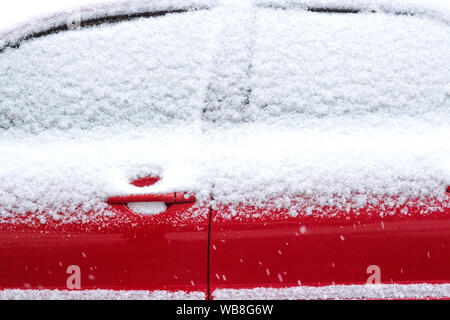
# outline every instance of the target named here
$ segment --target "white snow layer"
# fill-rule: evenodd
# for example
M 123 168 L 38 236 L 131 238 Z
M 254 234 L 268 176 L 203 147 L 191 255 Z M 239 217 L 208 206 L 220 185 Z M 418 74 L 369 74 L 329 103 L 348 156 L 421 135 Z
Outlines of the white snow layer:
M 217 289 L 213 291 L 212 296 L 215 300 L 306 300 L 343 299 L 403 299 L 446 298 L 450 297 L 450 284 L 428 284 L 390 284 L 368 285 L 337 285 L 317 287 L 304 286 L 281 288 L 228 289 Z M 204 292 L 187 292 L 179 291 L 173 292 L 160 290 L 156 291 L 134 290 L 81 290 L 77 291 L 59 290 L 6 289 L 0 291 L 0 300 L 202 300 L 206 298 Z
M 450 7 L 450 4 L 445 0 L 382 0 L 252 0 L 257 5 L 263 7 L 296 8 L 328 8 L 354 10 L 371 11 L 380 11 L 394 13 L 404 13 L 415 14 L 432 13 L 447 14 Z
M 441 211 L 450 205 L 444 191 L 450 183 L 450 27 L 446 24 L 425 16 L 407 16 L 384 13 L 336 14 L 313 13 L 298 9 L 270 9 L 253 6 L 223 5 L 215 8 L 65 32 L 24 42 L 19 49 L 7 48 L 0 55 L 0 214 L 4 222 L 31 211 L 44 221 L 47 217 L 66 218 L 75 211 L 80 219 L 90 210 L 101 211 L 108 196 L 148 192 L 195 191 L 199 202 L 208 201 L 213 191 L 215 204 L 242 204 L 290 209 L 291 215 L 308 214 L 324 206 L 332 206 L 343 212 L 367 206 L 386 205 L 383 215 L 400 205 L 424 207 L 423 212 Z M 162 180 L 152 187 L 138 188 L 128 184 L 133 179 L 152 174 L 161 176 Z
M 167 210 L 167 205 L 163 202 L 135 202 L 131 203 L 126 204 L 130 210 L 136 213 L 142 214 L 145 215 L 153 215 L 161 213 Z
M 30 35 L 45 31 L 54 28 L 63 26 L 72 27 L 78 22 L 109 16 L 139 14 L 139 13 L 148 12 L 197 9 L 210 7 L 215 5 L 216 0 L 66 0 L 62 1 L 48 0 L 42 0 L 38 2 L 27 0 L 18 0 L 10 4 L 3 6 L 5 7 L 0 14 L 0 49 L 7 45 L 14 45 Z
M 211 294 L 215 300 L 303 300 L 352 299 L 424 299 L 429 298 L 433 299 L 446 298 L 450 297 L 450 284 L 425 284 L 399 284 L 355 285 L 336 285 L 316 287 L 308 286 L 303 286 L 283 288 L 265 288 L 243 289 L 217 289 Z
M 0 300 L 205 300 L 205 292 L 191 292 L 177 291 L 173 292 L 160 290 L 155 291 L 135 290 L 80 290 L 76 291 L 62 290 L 36 290 L 28 289 L 24 290 L 20 289 L 8 289 L 4 290 L 0 290 Z

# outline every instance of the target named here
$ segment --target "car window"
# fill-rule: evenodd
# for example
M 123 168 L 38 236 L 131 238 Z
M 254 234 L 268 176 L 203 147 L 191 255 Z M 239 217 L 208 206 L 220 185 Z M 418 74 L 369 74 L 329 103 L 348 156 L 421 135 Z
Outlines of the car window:
M 240 41 L 240 50 L 247 48 L 248 64 L 238 69 L 234 76 L 236 83 L 231 90 L 246 88 L 243 99 L 227 100 L 212 109 L 208 117 L 217 121 L 271 121 L 282 118 L 303 126 L 308 119 L 325 121 L 329 118 L 341 117 L 345 120 L 384 121 L 390 118 L 421 115 L 425 119 L 433 121 L 448 120 L 450 59 L 449 51 L 450 28 L 442 22 L 422 17 L 376 13 L 340 13 L 310 12 L 292 9 L 259 8 L 252 19 L 247 20 L 247 29 L 252 31 L 252 38 Z
M 58 33 L 24 42 L 18 49 L 7 48 L 0 55 L 0 128 L 7 129 L 13 128 L 33 132 L 48 129 L 66 129 L 75 128 L 88 129 L 99 126 L 152 124 L 160 122 L 164 123 L 197 118 L 201 111 L 208 79 L 208 72 L 214 49 L 214 26 L 211 15 L 206 11 L 169 14 L 161 17 L 147 18 Z

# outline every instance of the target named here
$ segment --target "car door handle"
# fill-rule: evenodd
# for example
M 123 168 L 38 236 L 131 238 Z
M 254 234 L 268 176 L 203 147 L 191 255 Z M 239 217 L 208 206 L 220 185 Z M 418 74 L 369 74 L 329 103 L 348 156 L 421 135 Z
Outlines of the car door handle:
M 108 198 L 107 202 L 110 204 L 125 204 L 135 202 L 163 202 L 167 204 L 184 203 L 191 203 L 196 201 L 195 195 L 191 193 L 185 192 L 173 192 L 175 193 L 157 194 L 145 194 L 133 195 L 119 196 L 115 196 Z

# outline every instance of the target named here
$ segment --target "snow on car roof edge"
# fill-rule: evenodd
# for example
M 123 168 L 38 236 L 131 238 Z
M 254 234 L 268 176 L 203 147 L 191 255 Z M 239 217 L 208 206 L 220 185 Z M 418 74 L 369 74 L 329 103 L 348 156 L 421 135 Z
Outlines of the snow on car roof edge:
M 296 8 L 307 9 L 327 9 L 365 11 L 380 11 L 390 13 L 414 14 L 425 15 L 431 18 L 436 18 L 442 21 L 450 22 L 450 4 L 442 0 L 427 1 L 423 0 L 403 0 L 394 2 L 386 0 L 246 0 L 241 1 L 215 0 L 166 0 L 162 1 L 150 0 L 128 0 L 124 1 L 94 0 L 75 0 L 68 2 L 64 1 L 64 9 L 56 8 L 51 0 L 43 4 L 52 3 L 52 7 L 41 5 L 41 12 L 47 12 L 28 16 L 23 11 L 23 3 L 17 3 L 18 12 L 7 12 L 8 19 L 3 19 L 8 25 L 0 25 L 0 52 L 7 46 L 15 46 L 23 40 L 40 33 L 74 23 L 78 19 L 82 21 L 98 19 L 113 16 L 132 15 L 153 12 L 187 10 L 210 8 L 220 5 L 240 5 L 251 4 L 264 7 Z
M 431 17 L 437 17 L 445 19 L 448 23 L 450 16 L 450 3 L 443 0 L 433 0 L 429 1 L 425 0 L 399 0 L 395 1 L 383 0 L 253 0 L 254 4 L 261 7 L 295 8 L 309 9 L 330 9 L 356 11 L 379 11 L 387 13 L 403 14 L 424 15 Z
M 6 46 L 18 46 L 20 42 L 36 35 L 48 33 L 55 29 L 68 29 L 78 27 L 77 23 L 82 23 L 88 21 L 110 17 L 130 17 L 141 14 L 148 13 L 166 12 L 186 10 L 194 10 L 214 7 L 218 0 L 166 0 L 162 1 L 150 0 L 100 1 L 90 1 L 90 4 L 86 4 L 86 1 L 75 0 L 66 5 L 63 9 L 50 9 L 54 7 L 49 7 L 47 13 L 42 13 L 29 17 L 23 17 L 19 14 L 11 13 L 16 16 L 10 21 L 14 21 L 9 26 L 0 25 L 0 53 Z

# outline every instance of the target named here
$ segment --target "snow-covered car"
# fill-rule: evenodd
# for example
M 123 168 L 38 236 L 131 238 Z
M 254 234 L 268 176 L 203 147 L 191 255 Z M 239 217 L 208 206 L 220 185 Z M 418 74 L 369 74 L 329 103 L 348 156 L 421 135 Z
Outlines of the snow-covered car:
M 305 1 L 222 1 L 213 5 L 207 1 L 131 2 L 105 7 L 95 6 L 38 19 L 0 34 L 0 274 L 0 298 L 64 298 L 203 299 L 450 298 L 450 11 L 447 6 L 410 0 L 399 5 L 385 1 Z

